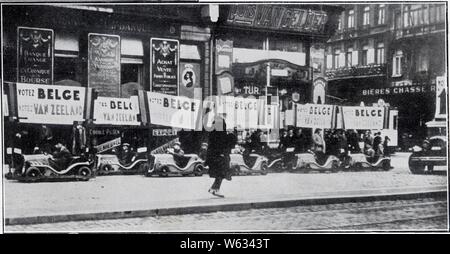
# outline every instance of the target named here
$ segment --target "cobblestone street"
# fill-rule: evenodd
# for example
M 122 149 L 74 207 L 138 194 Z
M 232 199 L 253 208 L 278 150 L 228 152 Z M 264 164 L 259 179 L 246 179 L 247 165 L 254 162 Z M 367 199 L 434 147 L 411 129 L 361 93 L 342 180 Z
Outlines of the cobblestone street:
M 422 199 L 384 201 L 305 206 L 301 206 L 286 208 L 259 209 L 231 212 L 221 212 L 185 215 L 161 216 L 142 218 L 90 221 L 72 222 L 17 226 L 7 226 L 6 230 L 11 232 L 18 231 L 70 231 L 74 230 L 83 232 L 96 231 L 179 231 L 184 232 L 203 231 L 297 231 L 312 230 L 316 231 L 353 230 L 408 230 L 412 231 L 423 230 L 447 230 L 447 203 L 445 198 L 424 198 Z

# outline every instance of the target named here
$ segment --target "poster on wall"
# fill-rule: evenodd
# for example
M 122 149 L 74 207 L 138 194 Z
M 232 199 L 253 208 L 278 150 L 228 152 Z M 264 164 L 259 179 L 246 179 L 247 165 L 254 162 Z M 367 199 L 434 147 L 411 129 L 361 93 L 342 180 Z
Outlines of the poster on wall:
M 35 84 L 31 85 L 23 83 L 17 83 L 17 103 L 18 117 L 20 122 L 27 123 L 52 124 L 72 125 L 74 121 L 84 121 L 84 115 L 86 88 L 82 87 L 57 86 L 53 85 L 41 85 Z
M 440 76 L 436 78 L 436 101 L 435 118 L 447 118 L 447 100 L 448 96 L 447 83 L 446 76 Z
M 156 38 L 151 38 L 150 42 L 151 48 L 150 86 L 151 92 L 161 93 L 175 96 L 179 95 L 178 83 L 179 71 L 179 40 Z
M 306 105 L 296 104 L 296 126 L 306 128 L 315 128 L 330 129 L 335 128 L 336 120 L 335 122 L 336 116 L 336 105 L 310 104 L 304 104 Z
M 385 116 L 385 107 L 373 107 L 351 106 L 342 106 L 343 122 L 343 126 L 345 129 L 366 130 L 381 130 L 384 128 Z
M 187 129 L 191 130 L 201 128 L 201 108 L 202 102 L 201 100 L 191 99 L 185 97 L 168 95 L 152 92 L 147 92 L 148 103 L 149 107 L 150 120 L 151 124 L 166 126 L 174 128 Z
M 137 96 L 132 96 L 129 98 L 122 98 L 102 97 L 98 97 L 94 102 L 94 123 L 97 124 L 124 125 L 140 125 L 138 118 L 139 111 L 138 98 Z
M 120 97 L 121 69 L 121 53 L 120 36 L 116 35 L 89 33 L 88 36 L 88 87 L 94 88 L 98 93 L 99 96 L 116 97 Z
M 24 27 L 17 27 L 17 83 L 41 84 L 48 85 L 53 84 L 54 47 L 54 31 L 51 29 Z
M 227 40 L 216 39 L 215 62 L 215 69 L 217 89 L 217 95 L 234 95 L 234 78 L 231 74 L 232 63 L 233 49 L 233 41 Z
M 3 112 L 3 116 L 5 117 L 9 116 L 8 98 L 8 97 L 4 92 L 3 90 L 2 92 L 2 98 Z
M 317 78 L 313 83 L 313 103 L 318 104 L 325 104 L 326 85 L 326 80 L 323 78 Z
M 180 76 L 179 89 L 180 87 L 179 95 L 181 96 L 185 96 L 189 98 L 193 98 L 200 99 L 195 97 L 196 95 L 195 93 L 196 89 L 201 88 L 200 83 L 200 64 L 198 63 L 180 63 Z

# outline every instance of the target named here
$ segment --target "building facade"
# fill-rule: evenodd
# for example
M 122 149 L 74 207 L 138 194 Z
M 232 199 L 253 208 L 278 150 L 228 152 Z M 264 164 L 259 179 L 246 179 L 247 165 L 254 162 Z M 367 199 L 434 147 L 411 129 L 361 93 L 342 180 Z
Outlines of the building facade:
M 386 104 L 398 110 L 398 130 L 400 147 L 403 139 L 421 140 L 426 134 L 426 123 L 434 119 L 436 104 L 436 78 L 446 75 L 445 19 L 446 3 L 389 4 L 385 3 L 372 4 L 342 5 L 345 9 L 341 14 L 337 33 L 326 43 L 326 77 L 328 81 L 327 98 L 328 102 L 339 103 L 345 105 L 361 105 Z

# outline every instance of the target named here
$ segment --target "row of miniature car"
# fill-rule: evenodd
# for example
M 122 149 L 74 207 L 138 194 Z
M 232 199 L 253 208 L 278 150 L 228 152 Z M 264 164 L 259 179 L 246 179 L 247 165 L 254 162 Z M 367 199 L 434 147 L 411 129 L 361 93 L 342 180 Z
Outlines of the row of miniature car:
M 176 163 L 172 154 L 154 154 L 148 155 L 146 148 L 140 148 L 129 164 L 124 165 L 120 163 L 116 155 L 110 154 L 97 154 L 94 159 L 90 159 L 82 157 L 73 157 L 68 167 L 62 170 L 55 170 L 48 162 L 50 156 L 42 154 L 30 155 L 21 155 L 15 154 L 16 160 L 10 167 L 10 172 L 5 175 L 7 179 L 23 181 L 45 181 L 69 179 L 86 181 L 97 175 L 132 174 L 143 174 L 147 176 L 202 176 L 208 169 L 203 161 L 197 154 L 188 154 L 184 156 L 185 160 L 181 165 Z M 340 170 L 356 170 L 360 169 L 379 170 L 388 170 L 392 168 L 389 157 L 381 157 L 373 162 L 369 162 L 364 154 L 350 154 L 344 163 L 331 154 L 324 163 L 318 163 L 313 153 L 301 153 L 295 154 L 287 152 L 270 159 L 263 155 L 251 154 L 245 160 L 242 154 L 230 154 L 230 167 L 236 175 L 264 175 L 270 172 L 280 172 L 284 171 L 297 172 L 317 171 L 322 172 L 336 172 Z M 291 157 L 286 158 L 290 153 Z

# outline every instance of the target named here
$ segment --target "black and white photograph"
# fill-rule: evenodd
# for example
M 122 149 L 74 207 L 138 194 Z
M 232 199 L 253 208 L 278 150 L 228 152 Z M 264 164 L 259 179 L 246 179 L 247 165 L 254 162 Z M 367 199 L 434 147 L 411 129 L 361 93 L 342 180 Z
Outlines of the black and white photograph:
M 343 233 L 449 233 L 448 192 L 448 1 L 252 1 L 75 1 L 1 1 L 1 62 L 2 108 L 1 141 L 2 233 L 168 233 Z M 188 238 L 178 243 L 178 248 L 203 248 L 209 251 L 219 248 L 268 248 L 271 239 L 260 235 L 242 242 L 218 241 L 201 246 Z

